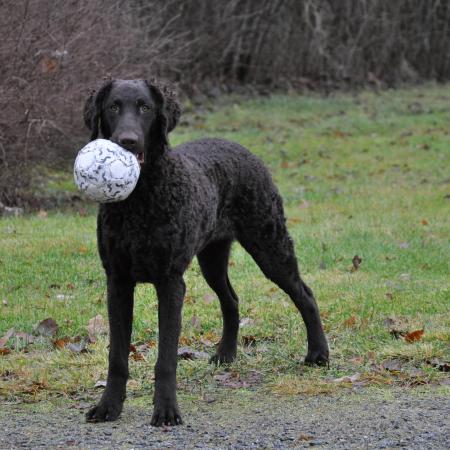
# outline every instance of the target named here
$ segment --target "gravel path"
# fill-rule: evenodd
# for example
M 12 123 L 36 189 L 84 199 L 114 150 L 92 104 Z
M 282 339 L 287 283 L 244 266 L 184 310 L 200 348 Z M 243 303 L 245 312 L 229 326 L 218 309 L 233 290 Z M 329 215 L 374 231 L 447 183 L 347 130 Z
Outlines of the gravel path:
M 40 406 L 1 405 L 0 416 L 0 449 L 30 448 L 35 449 L 75 448 L 90 449 L 194 449 L 234 449 L 353 448 L 364 449 L 381 448 L 450 449 L 450 399 L 442 394 L 387 391 L 369 392 L 354 394 L 344 393 L 338 396 L 300 397 L 278 397 L 258 392 L 241 393 L 230 393 L 212 402 L 185 400 L 181 402 L 185 425 L 166 429 L 157 429 L 149 426 L 151 409 L 127 403 L 120 420 L 114 423 L 92 424 L 83 423 L 83 410 L 58 407 L 52 411 L 38 412 Z

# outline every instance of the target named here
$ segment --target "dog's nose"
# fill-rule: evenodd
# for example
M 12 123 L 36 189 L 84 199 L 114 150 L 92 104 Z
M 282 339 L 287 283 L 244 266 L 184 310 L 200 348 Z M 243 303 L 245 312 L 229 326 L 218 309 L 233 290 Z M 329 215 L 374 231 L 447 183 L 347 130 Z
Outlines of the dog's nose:
M 118 144 L 122 147 L 128 149 L 128 150 L 136 148 L 138 143 L 138 137 L 136 134 L 132 133 L 122 133 L 118 138 Z

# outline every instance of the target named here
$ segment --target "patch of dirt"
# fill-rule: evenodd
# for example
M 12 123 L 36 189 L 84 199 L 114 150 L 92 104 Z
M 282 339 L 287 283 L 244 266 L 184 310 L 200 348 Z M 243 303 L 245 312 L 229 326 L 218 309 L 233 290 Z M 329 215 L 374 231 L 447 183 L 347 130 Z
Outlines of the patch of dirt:
M 0 449 L 28 448 L 37 449 L 72 448 L 95 449 L 120 449 L 124 448 L 145 449 L 161 448 L 180 449 L 250 449 L 335 448 L 340 449 L 405 448 L 438 449 L 449 448 L 450 436 L 450 426 L 449 415 L 450 401 L 443 391 L 369 391 L 353 394 L 310 397 L 301 396 L 283 397 L 263 393 L 259 391 L 242 391 L 231 395 L 227 394 L 215 399 L 181 400 L 181 406 L 185 425 L 171 428 L 155 428 L 150 426 L 151 405 L 147 408 L 127 402 L 120 420 L 112 423 L 93 424 L 84 422 L 84 410 L 67 407 L 58 407 L 49 411 L 39 405 L 9 405 L 3 401 L 0 411 Z

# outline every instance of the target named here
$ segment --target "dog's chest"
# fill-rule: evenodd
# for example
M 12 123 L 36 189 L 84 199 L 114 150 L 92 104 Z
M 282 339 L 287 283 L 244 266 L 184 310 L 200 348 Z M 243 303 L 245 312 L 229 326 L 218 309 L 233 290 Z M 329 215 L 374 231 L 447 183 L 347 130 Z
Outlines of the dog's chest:
M 189 262 L 194 249 L 188 249 L 189 245 L 183 245 L 183 241 L 187 243 L 187 231 L 176 218 L 164 221 L 143 212 L 139 215 L 115 214 L 100 214 L 98 224 L 98 238 L 99 252 L 104 266 L 107 272 L 111 272 L 130 275 L 136 282 L 153 282 L 159 278 L 166 276 L 175 271 L 183 271 Z

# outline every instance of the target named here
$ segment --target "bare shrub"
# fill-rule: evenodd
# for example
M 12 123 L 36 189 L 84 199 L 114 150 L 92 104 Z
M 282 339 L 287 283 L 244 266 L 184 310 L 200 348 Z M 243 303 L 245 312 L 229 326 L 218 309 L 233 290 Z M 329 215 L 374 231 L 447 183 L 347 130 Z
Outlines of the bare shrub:
M 243 84 L 286 89 L 330 89 L 368 85 L 380 87 L 431 79 L 442 81 L 450 79 L 450 4 L 441 0 L 229 0 L 225 1 L 135 0 L 124 2 L 117 0 L 2 0 L 0 7 L 0 200 L 7 204 L 25 202 L 32 172 L 37 162 L 51 164 L 71 157 L 85 139 L 86 133 L 82 128 L 81 109 L 88 90 L 106 75 L 123 78 L 161 76 L 176 82 L 189 94 L 208 89 L 229 90 Z

